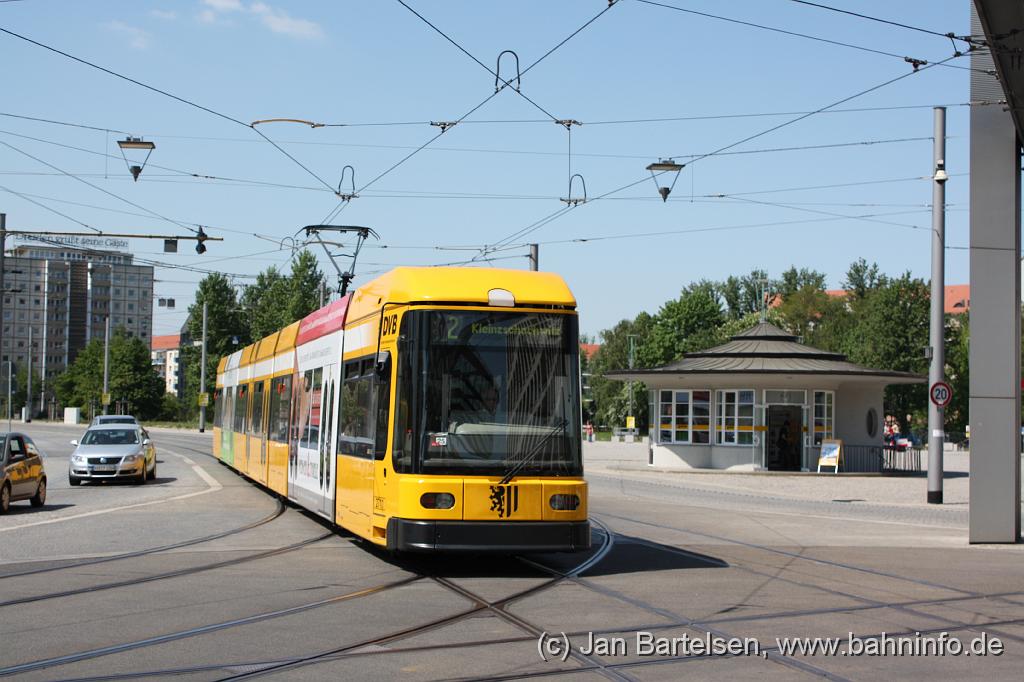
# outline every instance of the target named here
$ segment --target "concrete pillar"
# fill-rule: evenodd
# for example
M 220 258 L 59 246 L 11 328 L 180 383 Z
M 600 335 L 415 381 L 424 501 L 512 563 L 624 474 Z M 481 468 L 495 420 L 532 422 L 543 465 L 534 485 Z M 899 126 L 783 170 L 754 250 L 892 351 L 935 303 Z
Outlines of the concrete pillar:
M 1012 117 L 998 102 L 1004 98 L 997 79 L 974 70 L 971 76 L 970 145 L 970 429 L 970 543 L 1011 543 L 1019 540 L 1021 527 L 1020 496 L 1020 311 L 1020 265 L 1021 159 L 1019 142 Z M 972 68 L 992 69 L 988 53 L 972 55 Z M 972 8 L 972 34 L 982 34 L 981 26 Z

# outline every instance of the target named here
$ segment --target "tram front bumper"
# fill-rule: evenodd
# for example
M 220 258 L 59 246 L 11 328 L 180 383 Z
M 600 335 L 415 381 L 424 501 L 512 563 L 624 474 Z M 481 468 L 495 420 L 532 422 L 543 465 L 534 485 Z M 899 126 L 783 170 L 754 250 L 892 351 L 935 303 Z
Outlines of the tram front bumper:
M 392 517 L 387 523 L 387 546 L 389 550 L 404 551 L 501 552 L 506 553 L 549 552 L 572 552 L 588 550 L 591 546 L 590 525 L 588 521 L 568 522 L 500 522 L 492 521 L 478 522 L 456 521 L 412 520 Z

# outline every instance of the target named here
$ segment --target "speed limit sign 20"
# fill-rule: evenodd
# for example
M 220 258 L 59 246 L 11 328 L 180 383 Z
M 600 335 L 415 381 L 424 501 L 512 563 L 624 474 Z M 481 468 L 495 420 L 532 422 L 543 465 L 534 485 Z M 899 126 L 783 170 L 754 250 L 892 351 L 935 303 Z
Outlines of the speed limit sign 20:
M 931 402 L 940 408 L 944 408 L 950 403 L 952 396 L 952 389 L 946 382 L 936 382 L 930 386 L 929 394 Z

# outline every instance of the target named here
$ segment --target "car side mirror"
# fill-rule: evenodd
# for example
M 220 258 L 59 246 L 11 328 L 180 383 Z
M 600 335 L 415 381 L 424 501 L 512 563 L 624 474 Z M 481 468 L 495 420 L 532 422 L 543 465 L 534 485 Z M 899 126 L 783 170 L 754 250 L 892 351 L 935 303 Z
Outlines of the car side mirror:
M 76 439 L 74 439 L 70 441 L 70 444 L 77 447 L 79 444 L 78 440 Z
M 148 438 L 144 438 L 142 442 L 143 445 L 149 445 L 151 442 L 152 441 Z

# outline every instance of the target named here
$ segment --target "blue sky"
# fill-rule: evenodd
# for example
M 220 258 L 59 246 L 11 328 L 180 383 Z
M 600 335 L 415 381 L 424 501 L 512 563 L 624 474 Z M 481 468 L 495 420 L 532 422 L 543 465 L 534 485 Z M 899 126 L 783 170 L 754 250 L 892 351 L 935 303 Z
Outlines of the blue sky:
M 565 208 L 571 171 L 584 177 L 588 200 L 487 255 L 495 267 L 527 268 L 525 243 L 540 242 L 540 268 L 563 274 L 579 300 L 582 331 L 592 335 L 642 310 L 653 312 L 688 283 L 764 268 L 774 277 L 791 265 L 822 270 L 837 288 L 850 262 L 862 256 L 888 273 L 929 277 L 929 241 L 932 105 L 948 104 L 947 244 L 967 245 L 968 70 L 936 66 L 851 100 L 836 109 L 879 109 L 817 114 L 727 150 L 687 165 L 665 204 L 645 167 L 662 156 L 686 162 L 912 71 L 901 55 L 937 62 L 953 54 L 950 40 L 785 0 L 665 0 L 664 4 L 889 52 L 893 57 L 814 41 L 631 0 L 621 0 L 521 77 L 521 96 L 508 87 L 391 172 L 362 188 L 439 133 L 429 122 L 459 119 L 494 93 L 494 76 L 396 1 L 181 0 L 177 2 L 22 0 L 0 3 L 0 26 L 241 121 L 285 117 L 335 124 L 375 124 L 317 128 L 280 122 L 259 127 L 317 178 L 242 125 L 170 99 L 16 38 L 0 33 L 3 94 L 0 112 L 94 126 L 110 133 L 0 116 L 0 140 L 97 186 L 88 186 L 0 144 L 0 186 L 0 205 L 11 229 L 76 230 L 80 225 L 32 203 L 25 196 L 95 228 L 152 234 L 181 233 L 180 221 L 225 238 L 199 257 L 185 241 L 177 255 L 159 253 L 159 242 L 137 240 L 131 249 L 142 257 L 247 276 L 290 259 L 279 241 L 332 214 L 343 167 L 352 165 L 359 194 L 333 221 L 373 227 L 381 236 L 361 253 L 356 284 L 395 265 L 464 261 Z M 523 70 L 607 7 L 605 0 L 489 2 L 405 0 L 418 12 L 491 70 L 502 50 L 515 50 Z M 968 1 L 833 2 L 825 4 L 943 33 L 968 33 Z M 177 298 L 176 311 L 156 310 L 153 333 L 172 333 L 182 323 L 198 273 L 158 267 L 156 296 Z M 139 181 L 133 183 L 115 141 L 126 133 L 143 136 L 158 145 Z M 968 251 L 947 250 L 946 283 L 968 282 Z M 547 116 L 582 122 L 566 131 Z M 501 74 L 510 79 L 512 61 L 505 58 Z M 763 151 L 824 145 L 850 145 L 786 151 Z

